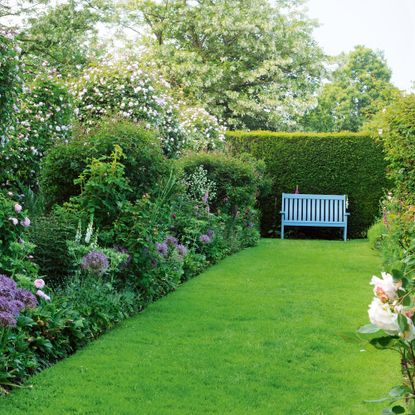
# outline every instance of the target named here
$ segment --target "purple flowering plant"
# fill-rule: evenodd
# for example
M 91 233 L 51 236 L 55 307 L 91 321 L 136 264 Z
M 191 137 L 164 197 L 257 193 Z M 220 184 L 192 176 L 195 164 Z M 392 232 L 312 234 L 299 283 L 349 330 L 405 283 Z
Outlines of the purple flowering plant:
M 21 288 L 18 288 L 16 282 L 6 275 L 0 275 L 0 327 L 13 327 L 17 324 L 17 319 L 21 311 L 25 309 L 33 309 L 38 305 L 36 297 L 29 291 Z
M 102 275 L 106 272 L 109 267 L 109 261 L 107 256 L 103 252 L 99 251 L 91 251 L 82 258 L 81 263 L 81 268 L 96 275 Z

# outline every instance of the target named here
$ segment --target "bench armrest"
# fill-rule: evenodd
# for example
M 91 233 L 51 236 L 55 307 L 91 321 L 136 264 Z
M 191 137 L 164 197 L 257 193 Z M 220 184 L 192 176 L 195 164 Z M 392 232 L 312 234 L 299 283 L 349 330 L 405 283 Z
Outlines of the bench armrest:
M 346 216 L 350 216 L 350 213 L 348 212 L 345 213 Z
M 285 211 L 281 211 L 279 212 L 281 215 L 285 215 Z

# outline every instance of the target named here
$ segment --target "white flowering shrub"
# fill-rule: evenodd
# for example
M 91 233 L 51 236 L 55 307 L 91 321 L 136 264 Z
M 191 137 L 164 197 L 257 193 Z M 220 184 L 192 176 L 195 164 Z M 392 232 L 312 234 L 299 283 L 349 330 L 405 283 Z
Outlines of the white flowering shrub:
M 13 127 L 17 110 L 17 104 L 18 96 L 21 90 L 22 81 L 21 76 L 20 49 L 16 44 L 11 34 L 0 33 L 0 145 L 4 145 L 7 140 L 7 135 Z
M 142 70 L 137 63 L 112 62 L 107 64 L 87 69 L 80 78 L 73 82 L 70 87 L 75 101 L 75 113 L 82 126 L 87 128 L 94 127 L 102 118 L 127 119 L 134 122 L 141 122 L 149 129 L 157 129 L 160 135 L 165 153 L 169 155 L 175 155 L 186 145 L 186 134 L 178 119 L 178 106 L 174 102 L 169 93 L 169 84 L 162 79 L 155 72 Z
M 17 104 L 18 110 L 15 116 L 16 120 L 15 126 L 3 146 L 4 158 L 7 162 L 3 174 L 8 185 L 19 184 L 36 187 L 40 163 L 45 151 L 58 141 L 69 139 L 71 132 L 72 108 L 68 91 L 65 86 L 53 72 L 42 73 L 24 85 Z
M 184 184 L 191 199 L 198 203 L 202 201 L 206 204 L 210 201 L 215 199 L 216 195 L 216 183 L 208 178 L 208 174 L 207 170 L 202 165 L 198 165 L 193 172 L 187 173 L 184 174 Z
M 199 107 L 188 107 L 180 109 L 180 119 L 182 128 L 184 129 L 187 136 L 187 142 L 186 147 L 195 151 L 205 151 L 218 150 L 222 149 L 224 145 L 226 128 L 218 122 L 218 119 L 203 108 Z

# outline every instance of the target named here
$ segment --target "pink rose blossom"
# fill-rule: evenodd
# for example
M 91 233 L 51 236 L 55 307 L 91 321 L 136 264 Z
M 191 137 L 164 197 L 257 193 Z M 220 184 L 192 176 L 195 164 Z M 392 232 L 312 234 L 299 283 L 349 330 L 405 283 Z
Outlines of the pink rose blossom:
M 9 217 L 9 219 L 12 223 L 13 225 L 17 225 L 18 223 L 18 219 L 13 217 Z
M 47 301 L 50 301 L 51 300 L 50 296 L 49 296 L 41 290 L 39 289 L 36 293 L 36 295 L 40 297 L 41 298 L 42 298 Z
M 30 219 L 26 217 L 25 216 L 24 220 L 21 221 L 21 225 L 24 227 L 29 227 L 31 223 Z
M 45 284 L 45 283 L 43 279 L 36 279 L 34 282 L 34 286 L 39 289 L 40 289 L 44 288 Z
M 17 202 L 14 206 L 14 209 L 16 213 L 20 213 L 22 210 L 22 206 L 18 203 Z

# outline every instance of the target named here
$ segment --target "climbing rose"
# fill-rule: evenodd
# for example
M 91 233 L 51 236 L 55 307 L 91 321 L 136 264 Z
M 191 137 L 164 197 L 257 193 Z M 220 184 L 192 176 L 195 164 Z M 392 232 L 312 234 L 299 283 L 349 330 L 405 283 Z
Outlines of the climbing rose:
M 392 310 L 389 304 L 384 304 L 379 298 L 374 298 L 372 302 L 369 306 L 369 310 L 368 312 L 371 323 L 384 330 L 389 334 L 394 335 L 399 333 L 399 328 L 397 320 L 398 314 Z
M 18 203 L 17 202 L 14 206 L 14 209 L 16 213 L 20 213 L 22 210 L 22 206 Z
M 382 278 L 383 279 L 373 276 L 370 284 L 374 286 L 374 292 L 375 296 L 379 298 L 382 302 L 386 302 L 389 300 L 395 300 L 398 296 L 397 292 L 401 287 L 401 283 L 395 283 L 392 276 L 385 272 L 381 272 Z

